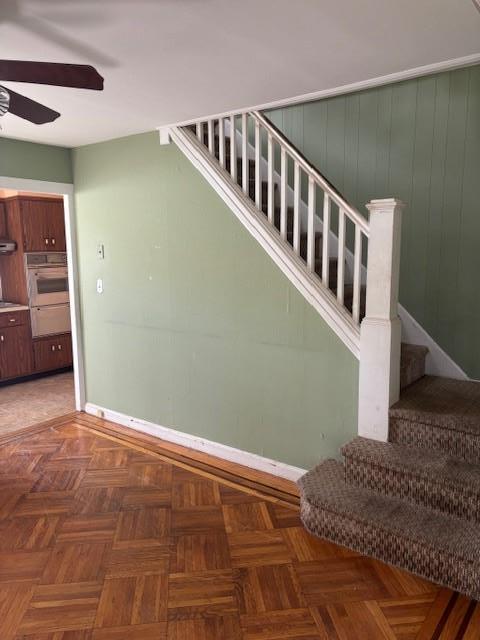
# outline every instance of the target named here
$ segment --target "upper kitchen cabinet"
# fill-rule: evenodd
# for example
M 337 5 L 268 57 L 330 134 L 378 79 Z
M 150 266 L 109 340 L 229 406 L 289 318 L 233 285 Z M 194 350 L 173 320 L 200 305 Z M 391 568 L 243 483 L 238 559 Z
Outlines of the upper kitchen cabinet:
M 6 215 L 6 206 L 4 202 L 5 201 L 0 200 L 0 238 L 6 238 L 7 236 Z
M 47 251 L 66 251 L 63 201 L 40 198 L 36 199 L 28 198 L 19 198 L 20 211 L 23 234 L 23 249 L 28 252 Z

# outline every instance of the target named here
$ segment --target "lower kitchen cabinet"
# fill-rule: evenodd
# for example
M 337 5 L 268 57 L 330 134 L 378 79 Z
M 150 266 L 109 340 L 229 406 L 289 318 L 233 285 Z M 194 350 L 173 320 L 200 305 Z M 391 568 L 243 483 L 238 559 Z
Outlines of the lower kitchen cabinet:
M 58 369 L 71 366 L 73 361 L 71 335 L 69 332 L 68 334 L 63 334 L 34 339 L 33 343 L 34 365 L 35 372 L 39 372 Z
M 27 323 L 19 326 L 11 326 L 0 328 L 0 377 L 2 380 L 32 374 L 33 368 L 30 327 Z

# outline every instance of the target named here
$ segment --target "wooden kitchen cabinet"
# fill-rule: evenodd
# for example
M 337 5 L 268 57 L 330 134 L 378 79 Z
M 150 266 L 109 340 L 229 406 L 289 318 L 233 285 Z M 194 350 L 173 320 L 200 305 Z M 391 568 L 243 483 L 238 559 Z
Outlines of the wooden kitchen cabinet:
M 50 246 L 51 250 L 66 252 L 66 237 L 65 233 L 64 210 L 63 201 L 57 201 L 59 202 L 50 203 L 47 214 L 48 220 L 48 226 L 50 234 Z
M 65 234 L 63 201 L 57 199 L 53 200 L 42 198 L 35 199 L 31 198 L 20 198 L 20 210 L 23 233 L 23 245 L 24 251 L 30 252 L 45 251 L 66 251 L 66 243 Z
M 16 310 L 12 311 L 3 311 L 0 315 L 0 330 L 4 328 L 15 326 L 25 325 L 29 325 L 30 318 L 29 317 L 29 312 L 26 310 L 21 310 L 19 311 Z
M 5 201 L 0 200 L 0 238 L 6 238 L 7 236 L 6 215 L 6 206 L 4 202 Z
M 39 372 L 53 370 L 72 366 L 73 362 L 71 334 L 60 334 L 60 335 L 34 339 L 33 343 L 34 361 L 34 368 L 35 372 Z
M 28 323 L 17 326 L 10 326 L 0 329 L 0 376 L 2 380 L 23 376 L 31 374 L 33 370 L 32 347 L 30 328 Z

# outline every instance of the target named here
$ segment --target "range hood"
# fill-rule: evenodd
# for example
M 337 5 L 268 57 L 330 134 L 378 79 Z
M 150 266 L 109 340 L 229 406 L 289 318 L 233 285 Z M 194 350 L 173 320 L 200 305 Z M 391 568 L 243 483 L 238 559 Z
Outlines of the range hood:
M 5 238 L 0 238 L 0 255 L 9 255 L 16 251 L 17 246 L 15 241 Z

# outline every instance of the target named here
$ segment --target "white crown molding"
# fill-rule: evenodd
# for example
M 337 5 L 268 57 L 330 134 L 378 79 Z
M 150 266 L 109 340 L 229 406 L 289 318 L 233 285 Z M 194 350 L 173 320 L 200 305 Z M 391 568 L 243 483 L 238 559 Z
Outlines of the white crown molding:
M 86 403 L 85 412 L 96 417 L 100 416 L 106 420 L 122 425 L 172 443 L 209 454 L 219 458 L 296 482 L 307 470 L 300 468 L 226 445 L 219 443 L 130 416 L 126 414 L 102 407 L 92 403 Z
M 332 88 L 308 93 L 257 105 L 253 105 L 230 111 L 200 116 L 194 119 L 169 124 L 164 127 L 177 126 L 185 126 L 196 122 L 254 111 L 262 111 L 291 106 L 364 90 L 411 79 L 480 64 L 480 52 L 475 54 L 438 62 L 360 81 Z

